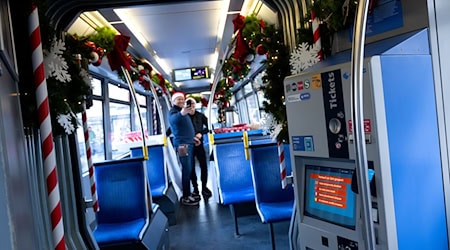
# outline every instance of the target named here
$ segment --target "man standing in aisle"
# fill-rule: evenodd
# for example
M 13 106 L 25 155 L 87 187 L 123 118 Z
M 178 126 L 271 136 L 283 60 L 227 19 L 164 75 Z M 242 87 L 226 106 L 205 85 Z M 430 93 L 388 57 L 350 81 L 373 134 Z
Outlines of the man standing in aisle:
M 202 113 L 195 110 L 196 100 L 191 97 L 187 99 L 187 103 L 191 103 L 194 108 L 190 110 L 189 116 L 191 119 L 194 127 L 195 133 L 195 137 L 199 139 L 201 145 L 197 145 L 194 147 L 193 168 L 191 176 L 191 180 L 193 187 L 194 191 L 192 192 L 192 196 L 198 199 L 200 198 L 200 195 L 198 187 L 196 171 L 195 170 L 195 156 L 199 163 L 200 168 L 201 172 L 202 192 L 204 199 L 209 199 L 212 195 L 211 191 L 207 188 L 208 168 L 206 158 L 206 154 L 204 149 L 203 140 L 203 134 L 206 134 L 208 131 L 208 124 L 207 117 Z
M 189 106 L 185 104 L 185 95 L 181 92 L 177 92 L 172 95 L 171 101 L 173 105 L 169 112 L 169 125 L 174 137 L 173 143 L 178 155 L 182 168 L 182 182 L 183 196 L 181 199 L 181 204 L 189 206 L 198 205 L 199 201 L 199 197 L 192 197 L 190 189 L 190 178 L 193 167 L 192 165 L 194 153 L 194 146 L 200 144 L 199 139 L 195 135 L 194 127 L 188 115 L 193 108 L 195 112 L 195 106 Z

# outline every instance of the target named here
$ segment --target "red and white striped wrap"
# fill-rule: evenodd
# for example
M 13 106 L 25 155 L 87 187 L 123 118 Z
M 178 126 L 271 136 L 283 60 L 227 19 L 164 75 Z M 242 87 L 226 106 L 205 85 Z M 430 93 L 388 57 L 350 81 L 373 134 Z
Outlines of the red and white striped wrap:
M 321 42 L 320 31 L 319 26 L 320 22 L 316 16 L 314 11 L 311 12 L 312 26 L 313 33 L 314 45 L 317 49 L 318 47 L 318 55 L 321 61 L 323 58 L 323 56 Z
M 157 110 L 157 103 L 155 99 L 153 99 L 153 108 L 152 106 L 153 110 L 152 116 L 153 122 L 153 134 L 155 135 L 159 134 L 158 131 L 158 127 Z M 165 133 L 165 131 L 162 132 Z
M 280 165 L 280 172 L 282 188 L 285 189 L 287 186 L 287 177 L 285 160 L 284 147 L 283 143 L 280 141 L 277 142 L 278 149 L 278 153 Z
M 36 89 L 36 96 L 41 139 L 44 163 L 44 173 L 46 178 L 47 188 L 47 200 L 51 221 L 54 250 L 66 249 L 64 235 L 64 229 L 61 205 L 55 154 L 51 122 L 46 79 L 45 75 L 39 20 L 37 7 L 33 5 L 31 13 L 28 20 L 30 41 L 32 52 L 32 64 L 34 75 L 34 81 Z
M 83 111 L 82 112 L 82 119 L 84 134 L 86 152 L 87 162 L 88 162 L 89 176 L 91 188 L 91 192 L 93 205 L 93 209 L 95 212 L 99 211 L 98 201 L 98 197 L 97 195 L 95 178 L 92 157 L 92 150 L 90 144 L 89 127 L 87 123 L 86 107 L 86 103 L 84 101 L 82 104 Z

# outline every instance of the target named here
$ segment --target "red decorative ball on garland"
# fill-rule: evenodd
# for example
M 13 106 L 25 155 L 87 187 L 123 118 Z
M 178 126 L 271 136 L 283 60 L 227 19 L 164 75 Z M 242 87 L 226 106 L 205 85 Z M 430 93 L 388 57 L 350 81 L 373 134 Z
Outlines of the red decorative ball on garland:
M 256 47 L 256 51 L 258 55 L 263 55 L 267 53 L 267 49 L 261 44 L 260 44 Z

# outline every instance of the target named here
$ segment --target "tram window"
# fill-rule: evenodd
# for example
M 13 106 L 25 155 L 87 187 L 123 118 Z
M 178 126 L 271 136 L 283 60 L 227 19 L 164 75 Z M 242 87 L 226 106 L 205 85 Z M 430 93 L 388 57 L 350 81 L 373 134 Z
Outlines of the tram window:
M 245 100 L 245 99 L 238 101 L 239 112 L 239 123 L 249 123 L 249 118 L 247 106 Z
M 253 92 L 252 82 L 248 82 L 244 87 L 243 90 L 244 88 L 244 95 L 248 94 Z
M 264 92 L 262 90 L 258 90 L 257 92 L 257 96 L 260 109 L 261 108 L 265 107 L 264 106 L 263 104 L 264 100 L 266 100 L 264 96 Z
M 146 96 L 138 94 L 136 94 L 136 97 L 137 101 L 140 106 L 145 106 L 143 107 L 147 106 Z
M 248 110 L 249 115 L 250 123 L 258 123 L 260 119 L 259 107 L 257 101 L 256 95 L 254 93 L 246 98 Z
M 93 95 L 100 96 L 102 96 L 102 87 L 101 80 L 96 78 L 93 78 L 91 81 L 93 91 Z
M 142 121 L 145 133 L 148 134 L 147 119 L 146 120 L 147 114 L 147 108 L 143 107 L 140 107 L 140 112 L 142 117 Z M 135 131 L 139 131 L 140 132 L 141 125 L 140 123 L 138 114 L 136 112 L 132 115 L 134 116 Z
M 97 100 L 93 100 L 93 106 L 86 111 L 87 122 L 89 130 L 89 135 L 91 150 L 92 160 L 94 163 L 104 161 L 105 159 L 104 140 L 103 119 L 102 102 Z M 84 131 L 81 126 L 77 131 L 77 136 L 80 160 L 82 168 L 82 173 L 88 172 L 88 165 L 86 157 L 86 151 L 85 144 Z M 82 124 L 82 118 L 80 112 L 77 116 L 79 123 Z
M 121 100 L 121 101 L 130 102 L 130 94 L 128 89 L 121 88 L 113 84 L 109 84 L 108 87 L 108 95 L 110 99 Z
M 243 98 L 243 94 L 242 94 L 241 90 L 240 90 L 236 92 L 236 100 L 238 100 L 238 101 L 242 99 Z
M 130 105 L 115 103 L 110 103 L 109 107 L 110 109 L 110 114 L 111 134 L 112 158 L 115 159 L 127 153 L 130 150 L 126 144 L 126 135 L 131 132 Z

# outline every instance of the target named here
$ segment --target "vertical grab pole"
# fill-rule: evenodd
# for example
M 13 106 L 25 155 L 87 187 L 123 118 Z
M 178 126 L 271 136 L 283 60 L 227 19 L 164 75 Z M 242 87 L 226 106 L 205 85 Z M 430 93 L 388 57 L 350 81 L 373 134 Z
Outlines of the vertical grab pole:
M 245 131 L 243 133 L 243 141 L 244 147 L 245 159 L 248 160 L 249 160 L 249 146 L 248 133 L 249 132 Z
M 165 123 L 161 106 L 156 90 L 153 84 L 157 84 L 150 79 L 151 82 L 150 87 L 152 94 L 155 99 L 157 110 L 157 111 L 159 114 L 162 131 L 163 136 L 163 140 L 164 146 L 168 146 L 167 145 L 166 126 Z M 170 107 L 169 105 L 168 107 Z
M 368 9 L 368 4 L 369 0 L 362 0 L 358 2 L 358 7 L 355 19 L 354 33 L 352 47 L 351 75 L 352 107 L 352 117 L 354 126 L 355 136 L 354 140 L 355 146 L 357 173 L 357 178 L 359 185 L 359 193 L 361 197 L 362 205 L 363 233 L 365 240 L 365 249 L 370 250 L 374 250 L 376 245 L 372 215 L 371 196 L 367 171 L 368 171 L 366 150 L 363 119 L 364 119 L 363 106 L 363 69 L 364 49 L 366 25 Z
M 142 117 L 139 104 L 137 100 L 136 93 L 131 77 L 126 69 L 122 66 L 121 67 L 121 68 L 125 77 L 126 77 L 129 88 L 131 93 L 132 99 L 136 107 L 141 127 L 141 132 L 143 140 L 143 156 L 145 160 L 148 160 L 149 158 L 148 153 L 148 149 L 146 143 L 146 137 L 143 125 Z

